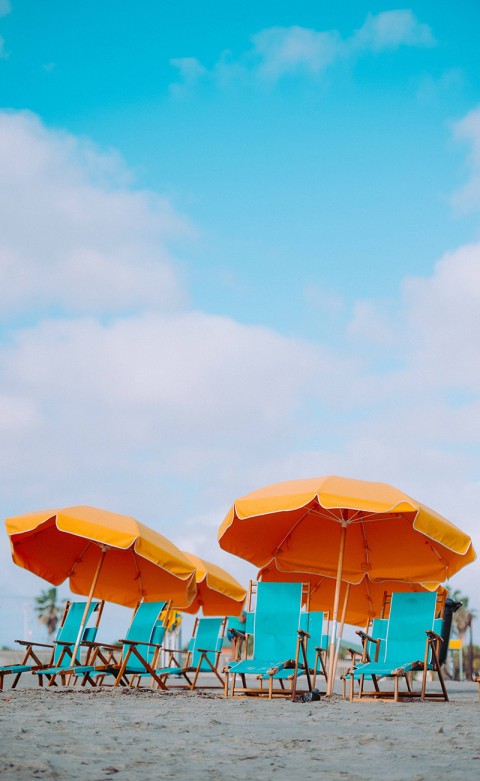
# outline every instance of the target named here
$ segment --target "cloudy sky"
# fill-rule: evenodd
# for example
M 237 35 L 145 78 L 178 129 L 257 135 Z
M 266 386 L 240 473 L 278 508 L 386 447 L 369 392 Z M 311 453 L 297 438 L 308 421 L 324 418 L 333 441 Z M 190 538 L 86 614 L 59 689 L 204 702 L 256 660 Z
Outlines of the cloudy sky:
M 89 504 L 136 516 L 173 539 L 181 547 L 223 564 L 245 582 L 255 570 L 218 549 L 215 532 L 234 498 L 270 482 L 333 473 L 391 483 L 438 510 L 470 533 L 480 548 L 477 514 L 480 503 L 480 100 L 477 33 L 480 11 L 473 2 L 414 2 L 404 8 L 388 2 L 262 2 L 205 2 L 142 3 L 0 0 L 0 487 L 4 517 L 44 507 Z M 43 582 L 12 565 L 7 538 L 0 539 L 0 643 L 22 633 L 24 612 Z M 475 563 L 452 581 L 479 607 L 480 569 Z

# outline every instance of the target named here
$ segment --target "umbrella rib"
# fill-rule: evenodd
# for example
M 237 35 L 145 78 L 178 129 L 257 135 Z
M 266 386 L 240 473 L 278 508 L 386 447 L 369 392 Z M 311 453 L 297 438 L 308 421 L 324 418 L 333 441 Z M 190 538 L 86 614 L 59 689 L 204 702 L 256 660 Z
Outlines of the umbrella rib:
M 145 597 L 145 593 L 143 587 L 140 570 L 139 569 L 136 554 L 136 552 L 133 546 L 131 547 L 134 562 L 135 568 L 137 572 L 137 577 L 139 584 L 140 592 L 143 598 Z
M 280 552 L 282 547 L 284 543 L 291 535 L 295 529 L 303 520 L 310 512 L 314 511 L 313 508 L 307 508 L 305 512 L 301 515 L 294 525 L 291 527 L 285 536 L 280 542 L 275 550 L 274 555 L 275 556 Z
M 437 556 L 440 560 L 444 566 L 445 570 L 445 578 L 449 577 L 448 576 L 448 563 L 445 559 L 439 552 L 431 543 L 428 539 L 427 543 L 430 548 Z
M 367 539 L 365 526 L 363 522 L 361 522 L 361 526 L 364 543 L 364 546 L 365 562 L 367 566 L 366 572 L 367 571 L 371 570 L 371 565 L 369 559 L 369 549 Z
M 75 572 L 77 566 L 81 563 L 84 556 L 89 547 L 92 545 L 92 541 L 88 541 L 86 545 L 79 556 L 77 558 L 73 565 L 72 569 L 67 574 L 66 578 L 70 578 Z

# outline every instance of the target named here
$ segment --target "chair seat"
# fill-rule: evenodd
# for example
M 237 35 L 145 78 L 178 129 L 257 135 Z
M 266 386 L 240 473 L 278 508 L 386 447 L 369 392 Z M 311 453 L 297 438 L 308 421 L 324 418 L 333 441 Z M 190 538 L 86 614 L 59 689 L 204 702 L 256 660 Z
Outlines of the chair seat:
M 11 665 L 0 667 L 0 673 L 4 673 L 6 672 L 14 674 L 26 672 L 32 670 L 32 665 L 26 665 L 18 664 L 16 665 Z
M 182 671 L 183 668 L 179 667 L 162 667 L 164 668 L 155 669 L 155 673 L 160 676 L 163 675 L 169 674 L 170 675 L 179 675 L 183 672 Z
M 283 661 L 275 660 L 266 661 L 248 660 L 242 660 L 228 667 L 229 674 L 243 674 L 262 675 L 266 675 L 270 669 L 283 664 Z M 290 674 L 293 670 L 293 668 L 289 668 Z

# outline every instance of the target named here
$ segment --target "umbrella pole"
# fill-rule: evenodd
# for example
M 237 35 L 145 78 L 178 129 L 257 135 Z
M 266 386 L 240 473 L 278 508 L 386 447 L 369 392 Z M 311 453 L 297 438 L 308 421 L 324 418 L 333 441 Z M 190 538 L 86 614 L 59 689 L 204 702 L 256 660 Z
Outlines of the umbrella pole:
M 347 583 L 345 596 L 344 599 L 338 634 L 336 650 L 335 654 L 334 675 L 337 668 L 338 661 L 341 641 L 343 634 L 349 597 L 351 585 L 350 583 Z
M 101 546 L 102 552 L 95 573 L 90 589 L 77 637 L 72 655 L 73 664 L 75 665 L 77 661 L 75 661 L 78 650 L 83 634 L 87 620 L 94 592 L 100 573 L 106 553 L 108 548 L 105 546 Z
M 340 597 L 340 592 L 343 567 L 343 562 L 345 547 L 347 522 L 343 520 L 341 528 L 341 535 L 338 561 L 332 623 L 332 627 L 329 654 L 328 676 L 327 689 L 327 696 L 332 695 L 334 686 L 336 644 L 338 612 Z

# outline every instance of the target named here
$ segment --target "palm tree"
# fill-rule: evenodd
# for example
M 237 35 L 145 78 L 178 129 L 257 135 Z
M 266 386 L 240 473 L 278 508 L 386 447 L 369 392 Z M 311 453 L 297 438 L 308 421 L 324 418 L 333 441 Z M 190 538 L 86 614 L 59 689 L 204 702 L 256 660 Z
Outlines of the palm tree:
M 52 588 L 41 592 L 39 596 L 35 598 L 35 610 L 37 614 L 39 622 L 45 625 L 50 639 L 54 634 L 60 617 L 61 609 L 61 603 L 57 599 L 57 588 Z

